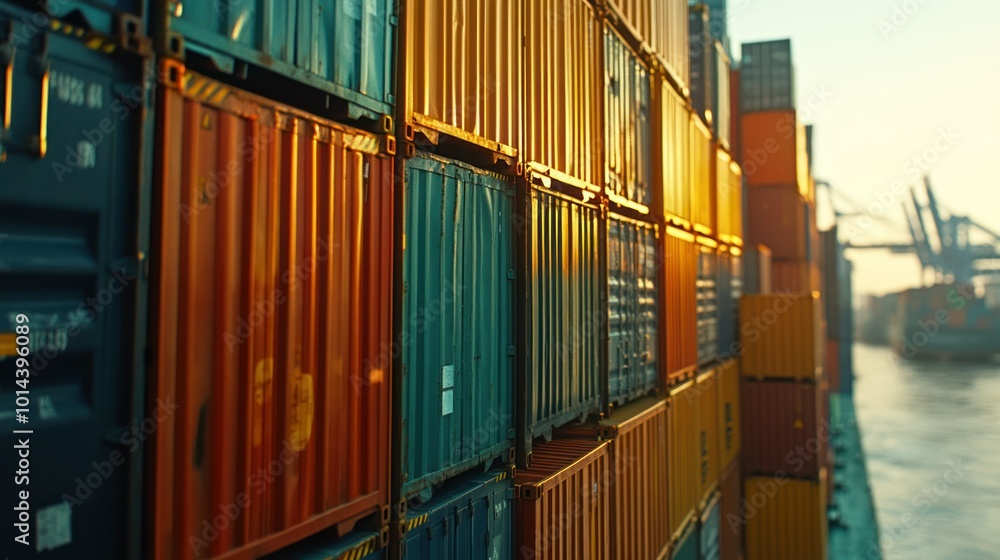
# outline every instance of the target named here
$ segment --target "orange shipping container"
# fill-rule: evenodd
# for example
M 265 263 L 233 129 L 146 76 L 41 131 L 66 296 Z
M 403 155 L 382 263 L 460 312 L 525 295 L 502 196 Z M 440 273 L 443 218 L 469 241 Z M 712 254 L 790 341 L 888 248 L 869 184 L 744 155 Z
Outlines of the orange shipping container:
M 522 558 L 542 560 L 559 560 L 575 558 L 602 560 L 613 558 L 610 552 L 610 519 L 611 505 L 608 486 L 614 478 L 608 444 L 574 439 L 548 441 L 533 448 L 532 467 L 517 471 L 515 478 L 516 504 L 516 549 Z
M 700 456 L 698 430 L 699 423 L 695 380 L 692 380 L 676 387 L 669 393 L 667 446 L 668 450 L 667 478 L 670 499 L 669 524 L 669 532 L 675 540 L 696 514 L 701 496 Z
M 792 480 L 778 477 L 752 477 L 745 480 L 745 498 L 748 508 L 745 540 L 747 560 L 801 559 L 824 560 L 828 558 L 828 535 L 826 485 L 826 472 L 822 471 L 819 481 Z
M 722 363 L 719 367 L 719 429 L 718 433 L 720 456 L 719 466 L 720 472 L 725 471 L 731 463 L 735 461 L 740 452 L 741 434 L 740 409 L 740 382 L 739 361 L 735 358 Z
M 741 148 L 742 166 L 748 187 L 775 185 L 795 186 L 802 196 L 807 196 L 810 188 L 808 158 L 806 154 L 805 126 L 796 118 L 795 110 L 777 110 L 743 114 L 741 118 Z
M 379 352 L 390 344 L 391 318 L 393 159 L 379 153 L 379 137 L 292 110 L 190 72 L 174 62 L 165 62 L 158 102 L 158 269 L 156 277 L 156 353 L 152 393 L 155 399 L 180 405 L 153 435 L 151 555 L 157 558 L 256 558 L 334 525 L 341 534 L 364 516 L 388 517 L 390 360 Z M 229 523 L 216 521 L 230 508 L 239 508 L 240 514 Z
M 806 294 L 820 289 L 821 276 L 818 266 L 803 260 L 775 260 L 771 262 L 772 282 L 772 289 L 776 292 L 781 292 L 797 294 Z
M 653 117 L 653 139 L 652 148 L 657 157 L 653 157 L 654 187 L 654 208 L 671 223 L 689 229 L 691 225 L 690 129 L 690 112 L 685 101 L 659 73 L 652 92 L 656 96 L 651 105 L 656 113 Z
M 743 558 L 743 529 L 741 503 L 743 489 L 742 476 L 738 458 L 723 473 L 720 484 L 720 507 L 721 511 L 720 536 L 720 559 L 725 560 L 739 560 Z
M 716 202 L 715 198 L 716 190 L 714 180 L 715 159 L 710 131 L 698 116 L 692 115 L 690 122 L 691 199 L 692 213 L 692 219 L 695 231 L 709 235 L 715 233 Z
M 840 367 L 839 360 L 840 356 L 839 349 L 839 341 L 835 340 L 827 340 L 826 344 L 825 359 L 825 375 L 829 385 L 830 392 L 837 393 L 840 391 Z
M 791 259 L 803 260 L 807 258 L 807 204 L 792 186 L 778 186 L 748 187 L 747 198 L 747 242 L 751 244 L 763 244 L 768 246 L 774 260 Z
M 538 163 L 547 170 L 553 170 L 556 179 L 575 184 L 600 185 L 603 174 L 600 145 L 603 135 L 603 73 L 599 64 L 594 64 L 595 56 L 603 50 L 603 36 L 595 9 L 587 2 L 580 0 L 539 0 L 524 3 L 525 89 L 524 134 L 522 161 Z
M 438 131 L 510 156 L 517 155 L 515 148 L 521 144 L 523 59 L 521 19 L 522 2 L 518 0 L 455 0 L 439 1 L 405 0 L 401 36 L 407 43 L 399 52 L 404 57 L 405 77 L 400 83 L 405 89 L 400 105 L 405 111 L 406 124 L 429 130 L 429 137 Z
M 694 235 L 676 228 L 667 226 L 664 237 L 663 256 L 658 271 L 660 275 L 660 285 L 664 286 L 663 309 L 661 316 L 664 324 L 659 330 L 664 338 L 660 347 L 666 349 L 665 362 L 666 384 L 669 385 L 678 380 L 682 380 L 692 373 L 697 365 L 698 352 L 697 341 L 697 310 L 696 291 L 698 255 Z
M 606 0 L 613 14 L 635 39 L 648 45 L 670 76 L 672 81 L 679 86 L 680 90 L 685 92 L 689 81 L 688 9 L 686 0 Z
M 698 445 L 699 449 L 698 460 L 700 487 L 699 503 L 703 503 L 718 488 L 719 472 L 719 434 L 720 430 L 719 421 L 719 386 L 717 370 L 713 369 L 698 376 L 695 390 L 696 404 L 698 415 Z
M 771 294 L 773 284 L 772 273 L 772 257 L 770 249 L 766 245 L 755 244 L 747 248 L 744 254 L 744 291 L 748 294 Z
M 822 373 L 823 351 L 822 308 L 817 294 L 795 295 L 780 293 L 771 295 L 746 295 L 741 298 L 739 312 L 742 350 L 741 369 L 743 376 L 760 379 L 772 378 L 814 380 Z

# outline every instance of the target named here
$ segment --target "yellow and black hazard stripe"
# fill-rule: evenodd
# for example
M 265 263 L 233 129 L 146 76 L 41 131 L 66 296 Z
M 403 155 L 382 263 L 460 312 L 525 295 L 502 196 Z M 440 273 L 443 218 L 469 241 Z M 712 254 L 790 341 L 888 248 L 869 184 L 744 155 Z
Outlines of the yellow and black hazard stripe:
M 218 105 L 225 101 L 232 93 L 232 89 L 224 84 L 199 75 L 188 72 L 186 72 L 182 82 L 182 90 L 185 96 L 204 103 L 209 103 Z
M 378 550 L 378 538 L 373 536 L 362 543 L 351 549 L 342 553 L 335 558 L 329 560 L 360 560 L 372 553 Z
M 84 45 L 89 49 L 108 54 L 114 52 L 117 48 L 117 44 L 109 38 L 99 35 L 93 35 L 84 40 Z M 79 38 L 83 38 L 87 32 L 84 28 L 56 20 L 50 20 L 50 30 L 69 36 Z
M 406 521 L 406 531 L 408 532 L 413 530 L 417 527 L 427 522 L 429 514 L 424 514 L 411 518 Z

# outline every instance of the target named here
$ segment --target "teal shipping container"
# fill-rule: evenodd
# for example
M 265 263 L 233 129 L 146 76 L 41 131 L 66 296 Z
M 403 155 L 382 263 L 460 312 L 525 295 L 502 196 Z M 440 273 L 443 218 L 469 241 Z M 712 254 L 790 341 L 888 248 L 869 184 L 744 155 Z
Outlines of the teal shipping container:
M 650 74 L 645 64 L 609 24 L 605 24 L 604 30 L 605 70 L 605 186 L 614 203 L 631 207 L 637 204 L 648 208 L 652 203 L 651 159 Z
M 231 74 L 235 80 L 250 81 L 238 85 L 281 101 L 315 111 L 325 117 L 367 118 L 377 122 L 387 132 L 391 124 L 396 26 L 395 2 L 388 0 L 208 0 L 192 2 L 173 0 L 153 0 L 154 35 L 158 53 L 170 57 Z M 273 80 L 275 75 L 306 85 L 307 89 Z M 332 96 L 326 100 L 312 95 L 313 91 Z
M 23 21 L 43 29 L 47 27 L 57 34 L 62 33 L 84 39 L 85 43 L 100 44 L 105 53 L 121 48 L 148 51 L 149 41 L 146 37 L 146 21 L 148 8 L 146 0 L 19 0 L 30 12 Z M 44 20 L 50 17 L 55 20 L 47 23 Z
M 403 372 L 403 496 L 424 490 L 454 475 L 497 458 L 512 459 L 514 418 L 513 245 L 512 210 L 515 186 L 510 180 L 451 160 L 423 154 L 405 161 L 403 295 L 401 340 Z
M 720 546 L 721 540 L 720 527 L 721 519 L 720 496 L 717 492 L 706 506 L 700 518 L 700 560 L 720 560 L 721 556 L 721 551 Z
M 710 246 L 699 243 L 698 266 L 696 285 L 697 322 L 698 364 L 704 364 L 718 357 L 719 326 L 718 315 L 719 297 L 718 274 L 719 260 L 714 243 Z
M 607 240 L 608 326 L 608 402 L 615 407 L 654 391 L 659 385 L 658 365 L 657 328 L 656 235 L 655 226 L 611 215 L 607 222 L 608 232 Z
M 721 356 L 733 356 L 737 354 L 735 344 L 739 341 L 738 324 L 738 316 L 739 302 L 744 292 L 743 277 L 743 260 L 742 253 L 738 251 L 732 252 L 728 249 L 719 251 L 718 260 L 718 275 L 717 290 L 718 300 L 717 311 L 718 333 L 718 348 Z
M 701 539 L 700 534 L 700 527 L 697 518 L 690 523 L 688 527 L 679 539 L 675 543 L 670 556 L 671 560 L 699 560 Z
M 357 530 L 340 538 L 331 535 L 332 531 L 328 531 L 307 539 L 289 547 L 264 557 L 260 560 L 385 560 L 388 556 L 386 547 L 389 536 L 389 531 L 387 527 L 378 532 L 363 530 Z
M 9 520 L 21 517 L 15 497 L 27 492 L 24 526 L 6 525 L 5 533 L 10 552 L 54 558 L 141 558 L 143 437 L 135 437 L 150 415 L 170 413 L 169 402 L 147 412 L 144 388 L 147 310 L 147 277 L 143 274 L 149 249 L 151 162 L 150 62 L 127 56 L 111 55 L 85 47 L 82 38 L 37 30 L 31 20 L 34 13 L 0 2 L 0 61 L 4 98 L 0 108 L 0 366 L 0 418 L 5 418 L 0 443 L 9 453 L 3 462 L 10 469 L 0 488 L 10 501 Z M 30 547 L 12 541 L 26 533 Z
M 498 472 L 494 471 L 460 478 L 449 482 L 433 502 L 408 509 L 405 523 L 405 532 L 400 549 L 400 558 L 407 560 L 445 560 L 476 559 L 505 560 L 513 558 L 514 527 L 513 478 L 508 471 Z

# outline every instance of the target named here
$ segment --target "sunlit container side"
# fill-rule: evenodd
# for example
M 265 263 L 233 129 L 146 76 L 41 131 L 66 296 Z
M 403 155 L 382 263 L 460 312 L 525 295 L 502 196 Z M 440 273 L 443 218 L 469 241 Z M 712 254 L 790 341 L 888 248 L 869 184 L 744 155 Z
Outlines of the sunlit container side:
M 699 560 L 700 552 L 700 527 L 697 518 L 692 518 L 685 532 L 676 539 L 670 556 L 671 560 Z
M 701 496 L 700 449 L 698 405 L 699 401 L 695 380 L 691 380 L 675 387 L 669 394 L 668 411 L 668 431 L 667 438 L 668 460 L 666 476 L 668 483 L 670 509 L 668 517 L 670 534 L 675 540 L 687 524 L 695 519 Z
M 448 558 L 512 558 L 514 554 L 514 515 L 513 476 L 506 471 L 469 474 L 451 481 L 440 490 L 438 495 L 432 502 L 408 507 L 405 520 L 401 522 L 405 532 L 400 545 L 400 558 L 406 560 L 438 560 Z
M 594 63 L 596 54 L 601 52 L 603 36 L 596 9 L 584 0 L 538 0 L 524 3 L 525 98 L 522 161 L 537 163 L 561 181 L 599 185 L 604 175 L 599 146 L 603 137 L 603 86 L 601 65 Z
M 156 347 L 151 397 L 180 407 L 156 431 L 150 482 L 153 521 L 150 548 L 157 558 L 189 558 L 196 555 L 188 537 L 201 534 L 219 513 L 219 504 L 237 503 L 241 496 L 253 497 L 237 520 L 217 530 L 219 536 L 197 551 L 200 557 L 255 558 L 332 526 L 342 535 L 363 518 L 384 522 L 388 513 L 391 333 L 393 161 L 380 152 L 380 138 L 302 113 L 212 81 L 167 60 L 162 65 L 158 120 L 158 245 Z M 267 484 L 259 473 L 279 468 L 282 475 Z
M 607 236 L 608 336 L 608 404 L 618 406 L 655 390 L 659 385 L 657 257 L 657 227 L 611 214 L 607 222 L 608 232 Z
M 698 267 L 696 286 L 696 295 L 698 351 L 697 360 L 699 364 L 704 364 L 719 357 L 718 290 L 719 265 L 718 246 L 714 240 L 699 235 L 697 239 Z
M 378 532 L 361 530 L 355 531 L 341 538 L 322 533 L 298 542 L 277 552 L 261 557 L 262 560 L 312 560 L 318 558 L 334 560 L 385 560 L 388 556 L 388 549 L 389 531 L 388 527 L 384 527 Z
M 522 104 L 524 72 L 521 23 L 523 3 L 518 0 L 457 0 L 439 1 L 405 0 L 401 15 L 406 45 L 401 45 L 399 55 L 405 57 L 405 99 L 400 99 L 400 106 L 406 108 L 405 123 L 422 130 L 424 135 L 434 140 L 437 132 L 507 155 L 516 156 L 521 142 Z
M 712 55 L 713 57 L 712 76 L 713 82 L 712 117 L 714 135 L 726 149 L 731 149 L 732 142 L 730 133 L 732 116 L 730 101 L 730 72 L 731 62 L 721 41 L 714 41 Z
M 781 472 L 790 478 L 815 479 L 825 462 L 827 444 L 830 437 L 828 424 L 821 422 L 821 390 L 819 385 L 807 382 L 781 381 L 760 381 L 744 380 L 741 385 L 742 445 L 741 461 L 745 474 L 771 474 Z
M 828 560 L 828 536 L 827 505 L 825 490 L 825 471 L 819 481 L 807 481 L 793 480 L 781 482 L 773 477 L 752 477 L 745 480 L 745 498 L 749 504 L 764 502 L 762 506 L 756 507 L 754 516 L 748 516 L 745 535 L 747 560 L 802 559 Z
M 699 522 L 700 543 L 699 560 L 721 560 L 720 538 L 721 522 L 721 500 L 720 493 L 715 492 L 704 508 L 701 514 Z
M 698 364 L 697 310 L 696 289 L 698 270 L 698 253 L 694 235 L 667 225 L 663 239 L 663 254 L 659 271 L 664 300 L 661 325 L 661 346 L 665 351 L 665 384 L 669 386 L 678 380 L 683 380 L 691 374 Z
M 661 75 L 657 74 L 653 92 L 655 96 L 652 105 L 656 113 L 653 118 L 653 140 L 652 144 L 654 183 L 654 210 L 671 224 L 687 229 L 691 228 L 691 165 L 689 149 L 690 143 L 690 114 L 686 102 Z
M 772 290 L 772 255 L 770 249 L 764 244 L 754 244 L 746 249 L 744 256 L 744 291 L 748 294 L 769 294 Z
M 514 357 L 510 350 L 514 346 L 513 317 L 513 218 L 514 183 L 506 178 L 451 160 L 423 154 L 405 161 L 404 221 L 402 338 L 403 392 L 403 494 L 407 496 L 484 462 L 503 456 L 506 461 L 514 444 L 507 433 L 513 430 Z
M 650 73 L 645 63 L 607 22 L 604 26 L 604 68 L 605 74 L 604 117 L 604 160 L 605 164 L 604 187 L 613 203 L 631 208 L 647 214 L 652 203 L 651 140 Z
M 715 221 L 717 212 L 715 196 L 716 190 L 713 180 L 715 160 L 710 131 L 699 117 L 692 115 L 690 122 L 691 199 L 692 213 L 692 221 L 696 232 L 711 236 L 715 231 L 716 225 Z
M 741 369 L 743 377 L 762 378 L 779 378 L 813 380 L 821 374 L 823 361 L 822 352 L 821 305 L 817 294 L 799 295 L 781 293 L 770 295 L 744 295 L 740 302 L 740 334 L 743 351 Z
M 5 4 L 0 4 L 4 98 L 0 102 L 0 384 L 5 475 L 1 484 L 10 525 L 5 525 L 6 550 L 32 556 L 40 543 L 59 547 L 48 556 L 118 558 L 141 557 L 143 453 L 133 427 L 156 425 L 149 415 L 170 412 L 145 399 L 147 279 L 142 270 L 148 264 L 152 141 L 152 114 L 147 79 L 154 67 L 138 58 L 113 57 L 87 47 L 79 38 L 37 30 L 32 17 L 40 14 Z M 23 532 L 13 526 L 21 512 L 30 519 Z M 30 509 L 24 512 L 19 493 L 25 492 Z M 15 414 L 26 414 L 27 424 L 15 424 Z M 29 547 L 12 542 L 26 534 Z M 35 430 L 34 435 L 11 433 L 19 429 Z M 26 437 L 31 449 L 17 448 Z
M 743 44 L 741 60 L 741 110 L 745 113 L 795 108 L 795 86 L 790 39 Z
M 747 198 L 747 242 L 751 244 L 763 244 L 768 246 L 774 260 L 805 260 L 807 253 L 805 233 L 806 227 L 806 203 L 793 186 L 788 185 L 748 187 Z
M 738 164 L 732 161 L 729 153 L 717 147 L 716 154 L 714 177 L 717 205 L 717 221 L 718 239 L 724 243 L 740 246 L 744 235 L 743 230 L 743 199 L 742 174 Z
M 534 451 L 533 465 L 526 469 L 518 469 L 515 479 L 516 508 L 515 522 L 516 534 L 515 551 L 519 559 L 558 560 L 576 558 L 607 560 L 613 559 L 610 546 L 611 504 L 608 485 L 615 479 L 608 444 L 577 439 L 555 440 L 538 445 Z
M 690 79 L 688 12 L 688 2 L 684 0 L 653 0 L 651 10 L 651 24 L 647 42 L 651 47 L 661 67 L 678 92 L 687 98 Z
M 724 472 L 739 456 L 742 436 L 741 427 L 741 420 L 740 375 L 738 359 L 731 359 L 720 363 L 718 370 L 718 404 L 719 472 Z
M 737 355 L 739 351 L 738 316 L 739 302 L 744 292 L 743 279 L 743 262 L 742 251 L 737 247 L 731 247 L 721 246 L 718 252 L 718 277 L 717 288 L 718 302 L 716 315 L 718 324 L 718 350 L 720 357 Z
M 606 310 L 601 294 L 605 284 L 600 256 L 607 248 L 602 247 L 606 230 L 592 192 L 573 189 L 558 192 L 542 185 L 555 186 L 543 176 L 528 174 L 522 209 L 515 219 L 522 229 L 520 276 L 522 280 L 518 298 L 524 314 L 523 345 L 520 390 L 523 394 L 521 445 L 525 453 L 530 453 L 530 440 L 550 433 L 552 428 L 601 410 L 605 358 L 601 342 L 607 323 Z
M 364 118 L 376 121 L 381 130 L 388 131 L 391 126 L 396 26 L 395 3 L 389 0 L 373 0 L 362 3 L 336 0 L 299 0 L 285 3 L 260 0 L 186 2 L 182 4 L 173 0 L 153 0 L 152 27 L 158 53 L 197 66 L 226 73 L 255 91 L 297 105 L 307 105 L 332 117 Z
M 723 560 L 738 560 L 743 558 L 743 541 L 744 515 L 741 502 L 743 493 L 742 474 L 738 459 L 735 459 L 723 473 L 720 484 L 720 514 L 721 520 L 720 531 L 720 555 Z
M 698 440 L 699 500 L 699 504 L 703 504 L 718 487 L 720 469 L 719 464 L 720 459 L 719 450 L 719 390 L 718 369 L 713 369 L 698 375 L 694 394 L 696 398 Z
M 786 186 L 795 187 L 804 198 L 810 194 L 810 186 L 808 160 L 805 151 L 805 137 L 803 124 L 797 120 L 794 111 L 769 111 L 758 113 L 743 114 L 741 128 L 742 137 L 740 157 L 747 186 L 751 189 L 761 186 Z
M 774 292 L 778 292 L 798 294 L 806 294 L 819 289 L 820 273 L 816 264 L 803 260 L 775 260 L 771 262 L 772 274 L 772 288 Z

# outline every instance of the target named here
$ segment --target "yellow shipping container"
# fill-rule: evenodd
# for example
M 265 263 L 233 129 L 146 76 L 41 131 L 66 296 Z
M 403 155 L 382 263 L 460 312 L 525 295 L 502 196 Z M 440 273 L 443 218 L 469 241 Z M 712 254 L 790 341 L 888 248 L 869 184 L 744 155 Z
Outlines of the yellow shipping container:
M 698 463 L 700 487 L 699 504 L 703 503 L 718 487 L 719 473 L 719 388 L 717 370 L 713 369 L 698 376 L 696 383 L 696 406 L 698 414 L 698 438 L 699 446 Z
M 512 156 L 517 156 L 516 147 L 521 144 L 523 53 L 520 23 L 522 2 L 518 0 L 455 0 L 439 1 L 405 0 L 403 37 L 407 43 L 400 53 L 405 57 L 405 99 L 399 102 L 405 110 L 405 124 L 435 132 L 440 132 Z
M 715 188 L 716 188 L 718 238 L 722 242 L 742 247 L 743 225 L 742 216 L 743 212 L 742 181 L 739 165 L 733 161 L 729 153 L 716 146 Z
M 664 216 L 667 221 L 684 228 L 691 228 L 691 188 L 689 142 L 690 138 L 691 116 L 686 102 L 662 76 L 658 74 L 652 91 L 655 98 L 651 103 L 654 111 L 652 140 L 654 184 L 654 208 Z
M 746 551 L 746 560 L 826 560 L 828 556 L 828 537 L 826 483 L 827 473 L 823 468 L 819 481 L 802 480 L 774 477 L 752 477 L 745 480 L 746 510 L 743 514 L 747 522 L 745 535 Z
M 599 150 L 603 132 L 603 85 L 601 65 L 593 63 L 602 51 L 602 32 L 595 9 L 587 2 L 580 0 L 535 0 L 524 3 L 525 100 L 522 161 L 539 165 L 556 179 L 572 183 L 582 182 L 589 186 L 600 185 L 603 170 Z
M 818 292 L 805 295 L 793 295 L 786 293 L 762 295 L 745 295 L 741 298 L 739 311 L 742 352 L 741 368 L 743 376 L 759 379 L 770 378 L 781 378 L 815 380 L 822 373 L 823 356 L 822 309 Z
M 698 420 L 695 381 L 691 380 L 675 387 L 669 394 L 667 449 L 668 453 L 667 475 L 670 504 L 668 520 L 670 535 L 675 539 L 680 536 L 680 532 L 696 514 L 700 499 L 699 446 L 697 434 Z
M 611 9 L 611 15 L 639 41 L 649 46 L 679 88 L 686 94 L 689 81 L 689 39 L 688 6 L 687 0 L 607 0 L 607 4 Z
M 710 131 L 700 118 L 692 114 L 690 121 L 690 180 L 692 216 L 695 231 L 709 235 L 714 234 L 716 209 L 715 198 L 715 186 L 712 182 L 715 163 Z
M 734 358 L 723 363 L 719 366 L 718 415 L 719 428 L 718 432 L 719 448 L 719 466 L 720 472 L 725 472 L 727 468 L 739 455 L 741 439 L 740 408 L 740 384 L 739 361 Z

